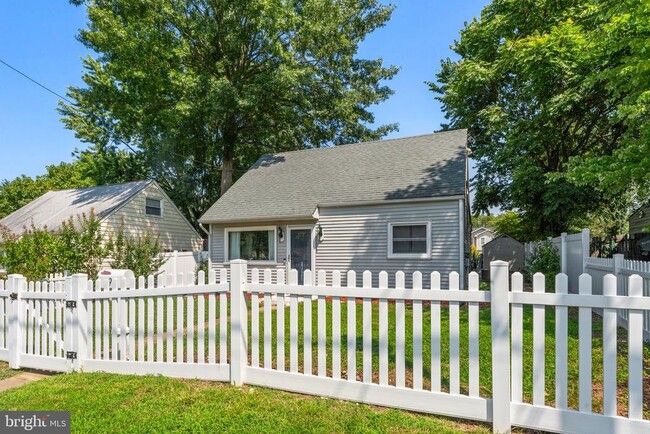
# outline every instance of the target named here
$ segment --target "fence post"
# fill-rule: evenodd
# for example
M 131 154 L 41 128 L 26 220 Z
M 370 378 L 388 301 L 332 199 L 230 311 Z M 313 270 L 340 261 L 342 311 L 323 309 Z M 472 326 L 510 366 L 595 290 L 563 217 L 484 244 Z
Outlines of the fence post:
M 22 298 L 22 294 L 26 289 L 26 278 L 19 274 L 12 274 L 8 276 L 8 291 L 12 294 L 9 300 L 9 305 L 7 309 L 7 348 L 9 352 L 9 358 L 8 362 L 11 369 L 20 369 L 20 358 L 21 350 L 24 350 L 25 316 L 24 308 Z
M 508 263 L 504 261 L 492 261 L 490 265 L 491 289 L 491 322 L 492 344 L 492 381 L 493 397 L 492 401 L 493 409 L 493 432 L 502 433 L 511 433 L 510 406 L 511 402 L 510 391 L 510 380 L 511 376 L 510 367 L 510 334 L 509 327 L 510 315 L 509 292 L 509 274 Z
M 230 276 L 231 280 L 230 284 L 231 296 L 231 352 L 230 365 L 231 383 L 236 386 L 241 386 L 245 380 L 245 369 L 247 362 L 247 310 L 245 293 L 247 276 L 247 262 L 244 260 L 232 260 L 230 264 Z
M 623 279 L 625 278 L 621 273 L 621 268 L 623 268 L 624 260 L 624 254 L 614 254 L 613 256 L 614 264 L 614 268 L 613 273 L 616 278 L 617 285 L 617 290 L 616 294 L 619 295 L 628 295 L 623 293 L 622 289 L 623 287 Z
M 590 255 L 590 231 L 587 227 L 582 230 L 582 267 L 581 274 L 586 273 L 586 262 Z
M 65 324 L 69 329 L 69 333 L 66 333 L 67 339 L 71 339 L 71 342 L 65 341 L 66 351 L 76 352 L 76 357 L 72 359 L 71 370 L 80 371 L 83 365 L 83 361 L 87 357 L 88 339 L 87 330 L 88 320 L 87 309 L 81 296 L 83 292 L 87 290 L 88 284 L 88 277 L 86 273 L 75 274 L 71 277 L 66 300 L 74 302 L 74 307 L 71 307 L 70 317 L 70 322 Z
M 561 268 L 561 273 L 567 274 L 567 246 L 566 242 L 567 232 L 562 232 L 560 238 L 560 246 Z

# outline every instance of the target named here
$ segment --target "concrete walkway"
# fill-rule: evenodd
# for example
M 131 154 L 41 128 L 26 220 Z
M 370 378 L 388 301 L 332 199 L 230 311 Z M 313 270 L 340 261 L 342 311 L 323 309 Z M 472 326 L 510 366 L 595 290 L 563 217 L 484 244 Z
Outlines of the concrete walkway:
M 49 376 L 48 374 L 35 372 L 22 372 L 20 373 L 0 381 L 0 392 L 10 389 L 20 387 L 26 384 L 36 381 L 40 380 Z

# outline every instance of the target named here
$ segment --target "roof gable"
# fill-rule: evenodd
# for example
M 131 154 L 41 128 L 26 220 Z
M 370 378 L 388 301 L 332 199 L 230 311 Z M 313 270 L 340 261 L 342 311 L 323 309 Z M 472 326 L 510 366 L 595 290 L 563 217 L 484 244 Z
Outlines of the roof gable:
M 5 226 L 15 233 L 21 233 L 24 227 L 33 224 L 38 227 L 46 227 L 51 230 L 55 230 L 61 227 L 62 222 L 73 216 L 84 214 L 89 215 L 92 209 L 95 214 L 101 221 L 131 199 L 146 187 L 156 181 L 150 180 L 85 188 L 54 191 L 48 192 L 2 219 L 0 224 Z
M 325 204 L 352 204 L 360 202 L 402 200 L 464 195 L 466 190 L 467 130 L 456 130 L 426 135 L 290 152 L 262 156 L 199 220 L 204 223 L 217 222 L 311 217 L 318 206 Z

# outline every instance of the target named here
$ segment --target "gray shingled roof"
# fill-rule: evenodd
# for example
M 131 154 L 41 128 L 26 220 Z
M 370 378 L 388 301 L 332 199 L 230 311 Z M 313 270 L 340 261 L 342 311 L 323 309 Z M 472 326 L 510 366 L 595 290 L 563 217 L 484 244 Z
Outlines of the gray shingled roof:
M 457 130 L 433 134 L 324 148 L 289 152 L 262 156 L 200 219 L 201 223 L 283 219 L 311 217 L 318 206 L 461 195 L 465 195 L 466 171 L 466 152 L 467 130 Z
M 36 227 L 46 227 L 51 230 L 57 230 L 63 221 L 80 214 L 84 213 L 88 215 L 92 209 L 100 220 L 106 217 L 131 198 L 154 181 L 148 180 L 127 183 L 85 188 L 54 191 L 48 192 L 9 215 L 0 220 L 0 225 L 7 226 L 13 233 L 21 234 L 24 226 L 29 227 L 33 222 Z

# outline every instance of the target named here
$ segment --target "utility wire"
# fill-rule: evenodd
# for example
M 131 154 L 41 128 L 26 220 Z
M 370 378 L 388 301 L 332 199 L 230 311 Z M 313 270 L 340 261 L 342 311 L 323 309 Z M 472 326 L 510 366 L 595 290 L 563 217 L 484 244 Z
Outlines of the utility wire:
M 1 59 L 0 58 L 0 63 L 1 63 L 12 70 L 43 89 L 52 94 L 72 105 L 76 104 L 75 103 L 43 84 L 32 78 L 28 75 Z M 113 140 L 122 144 L 135 153 L 138 153 L 131 145 L 120 139 L 113 138 Z M 215 170 L 220 170 L 220 168 L 216 167 L 212 164 L 197 160 L 193 158 L 193 162 L 204 165 L 211 168 Z M 166 151 L 178 157 L 187 158 L 180 154 L 176 153 L 172 151 Z

